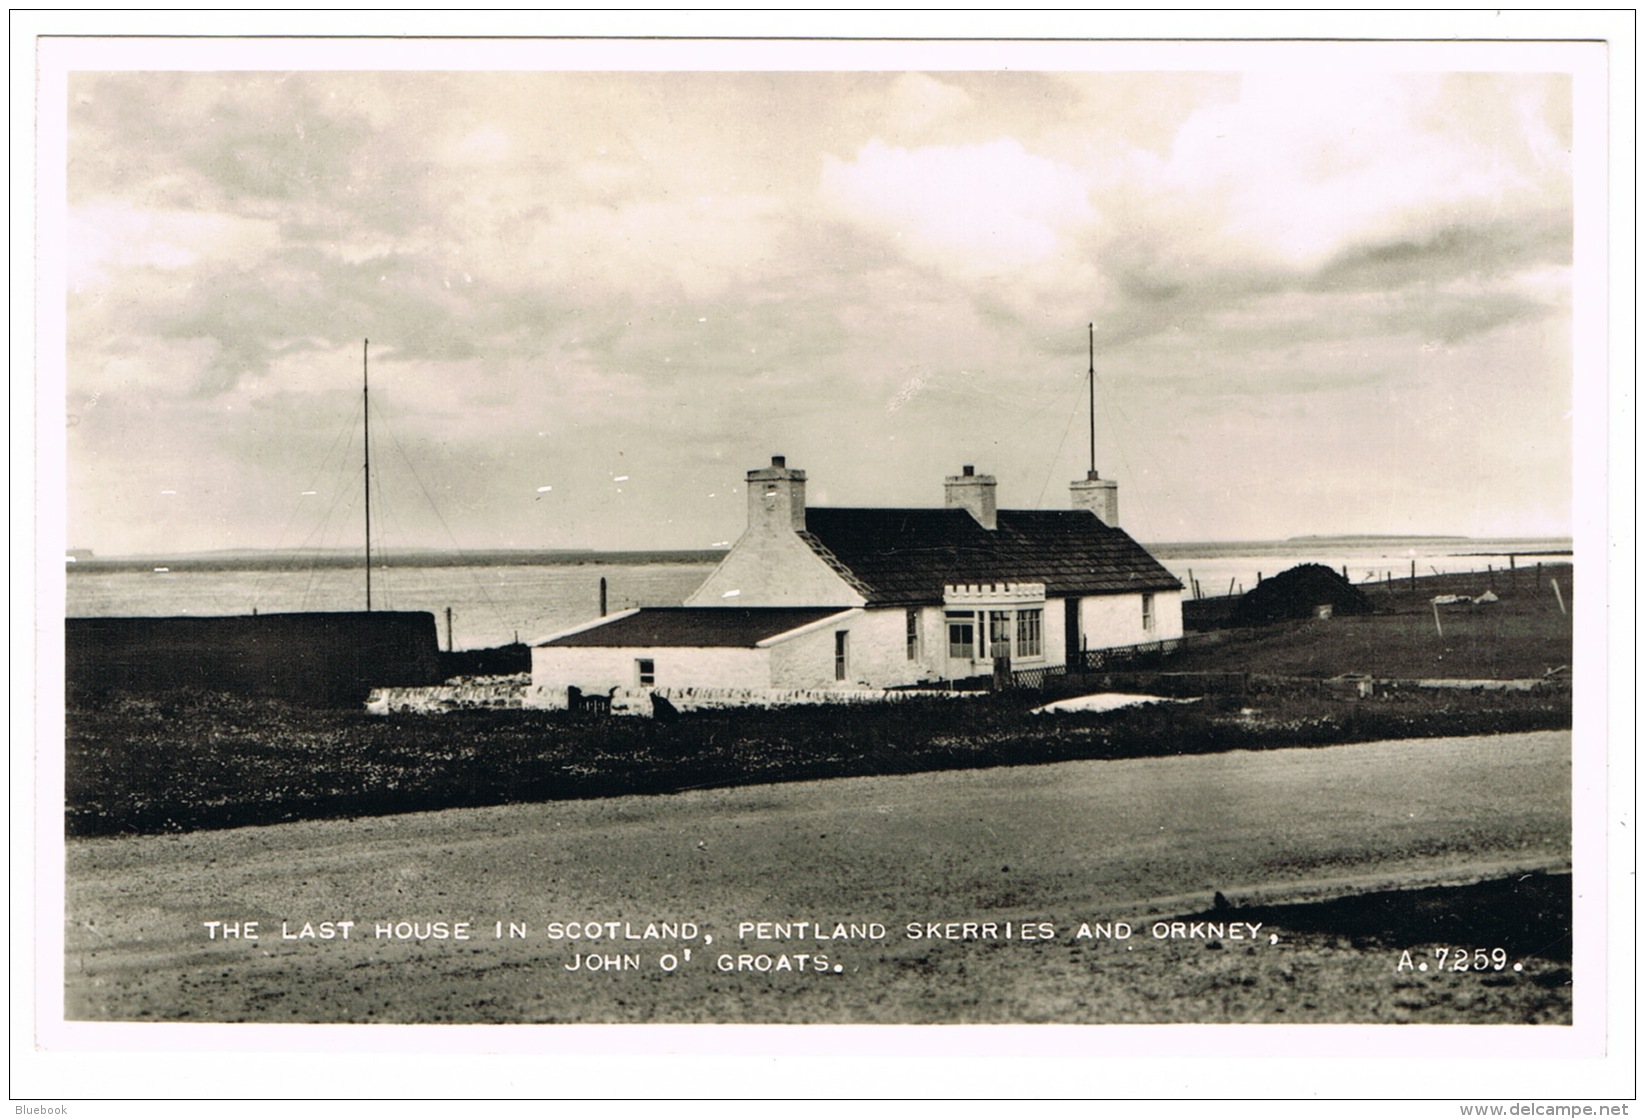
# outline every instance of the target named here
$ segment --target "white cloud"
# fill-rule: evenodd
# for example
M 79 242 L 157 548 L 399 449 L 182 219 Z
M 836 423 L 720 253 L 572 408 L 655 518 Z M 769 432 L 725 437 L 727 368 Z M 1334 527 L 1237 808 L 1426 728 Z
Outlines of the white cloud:
M 886 117 L 901 131 L 923 133 L 938 125 L 963 115 L 972 108 L 972 98 L 963 90 L 924 74 L 904 74 L 897 78 L 888 92 Z
M 684 199 L 646 199 L 613 206 L 580 205 L 551 208 L 507 229 L 498 229 L 492 264 L 510 259 L 528 280 L 576 291 L 581 299 L 607 298 L 710 300 L 736 285 L 756 283 L 779 265 L 783 228 L 783 202 L 765 195 L 702 196 Z
M 1504 216 L 1541 198 L 1541 185 L 1491 136 L 1448 126 L 1439 76 L 1313 76 L 1300 85 L 1295 76 L 1248 75 L 1244 77 L 1238 101 L 1201 108 L 1180 128 L 1168 158 L 1156 164 L 1146 156 L 1133 163 L 1145 192 L 1154 194 L 1178 237 L 1197 236 L 1203 253 L 1294 267 L 1314 267 L 1358 240 L 1421 236 L 1451 223 Z
M 276 243 L 277 231 L 273 222 L 216 213 L 147 208 L 129 201 L 105 200 L 68 210 L 65 252 L 66 273 L 72 291 L 105 284 L 114 270 L 149 267 L 178 271 L 208 259 L 224 260 L 241 259 L 268 251 Z
M 508 157 L 512 145 L 507 133 L 495 127 L 483 126 L 464 135 L 453 148 L 451 154 L 455 159 L 481 164 L 500 163 Z
M 868 142 L 850 164 L 831 157 L 825 163 L 821 187 L 824 205 L 837 216 L 893 239 L 906 254 L 922 265 L 937 265 L 964 275 L 990 274 L 1043 262 L 1060 252 L 1068 229 L 1087 226 L 1095 220 L 1084 179 L 1072 168 L 1030 153 L 1014 138 L 967 146 L 892 147 L 877 138 Z

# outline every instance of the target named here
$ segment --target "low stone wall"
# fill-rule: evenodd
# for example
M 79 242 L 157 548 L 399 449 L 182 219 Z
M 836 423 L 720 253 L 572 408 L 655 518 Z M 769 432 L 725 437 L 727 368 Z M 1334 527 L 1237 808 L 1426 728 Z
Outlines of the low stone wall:
M 401 712 L 425 714 L 436 714 L 454 710 L 477 709 L 518 709 L 523 707 L 530 680 L 528 675 L 521 674 L 513 676 L 452 681 L 448 684 L 424 687 L 373 688 L 366 702 L 366 713 L 382 715 Z
M 618 688 L 610 694 L 610 713 L 616 715 L 653 715 L 655 707 L 652 696 L 659 696 L 677 712 L 747 707 L 771 707 L 801 705 L 882 703 L 929 696 L 952 698 L 972 693 L 937 690 L 829 689 L 687 688 Z M 532 708 L 563 710 L 569 706 L 568 688 L 534 685 L 527 689 L 524 706 Z
M 952 697 L 978 693 L 941 690 L 696 688 L 621 688 L 608 695 L 586 693 L 580 697 L 581 710 L 607 710 L 614 715 L 654 716 L 656 708 L 652 695 L 659 695 L 675 711 L 802 705 L 883 703 L 924 696 Z M 572 702 L 568 687 L 534 686 L 526 676 L 455 682 L 433 687 L 373 689 L 366 705 L 367 713 L 381 715 L 393 713 L 438 714 L 456 710 L 507 709 L 569 710 Z

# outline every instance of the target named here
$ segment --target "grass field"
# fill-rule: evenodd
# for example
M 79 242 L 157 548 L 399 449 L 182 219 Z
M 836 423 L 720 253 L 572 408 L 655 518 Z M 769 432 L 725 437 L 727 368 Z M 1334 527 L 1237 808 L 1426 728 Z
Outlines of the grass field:
M 1231 671 L 1300 676 L 1355 673 L 1398 678 L 1540 678 L 1555 670 L 1569 671 L 1571 660 L 1572 569 L 1568 564 L 1542 567 L 1540 583 L 1533 572 L 1432 576 L 1361 586 L 1379 613 L 1352 617 L 1344 616 L 1250 629 L 1216 631 L 1217 640 L 1190 644 L 1171 664 L 1178 671 Z M 1499 597 L 1495 604 L 1439 606 L 1437 627 L 1432 597 L 1443 595 L 1477 596 L 1488 590 Z
M 1569 694 L 1435 692 L 1374 701 L 1290 693 L 1213 696 L 1196 703 L 1138 707 L 1115 712 L 1036 716 L 1028 708 L 1045 697 L 1026 693 L 862 707 L 701 712 L 671 722 L 574 716 L 557 712 L 505 711 L 380 717 L 205 693 L 125 700 L 70 712 L 66 767 L 67 830 L 72 835 L 178 832 L 281 822 L 811 779 L 1111 758 L 1160 757 L 1386 739 L 1563 728 L 1570 725 Z

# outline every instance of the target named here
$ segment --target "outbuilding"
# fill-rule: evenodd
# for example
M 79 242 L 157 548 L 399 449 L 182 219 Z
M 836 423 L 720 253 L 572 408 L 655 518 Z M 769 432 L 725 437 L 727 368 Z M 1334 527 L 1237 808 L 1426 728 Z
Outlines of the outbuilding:
M 533 653 L 534 681 L 573 685 L 585 693 L 608 693 L 613 689 L 693 688 L 758 689 L 810 687 L 827 674 L 839 632 L 844 634 L 863 611 L 833 607 L 746 607 L 715 609 L 674 607 L 633 609 L 558 634 L 537 645 Z

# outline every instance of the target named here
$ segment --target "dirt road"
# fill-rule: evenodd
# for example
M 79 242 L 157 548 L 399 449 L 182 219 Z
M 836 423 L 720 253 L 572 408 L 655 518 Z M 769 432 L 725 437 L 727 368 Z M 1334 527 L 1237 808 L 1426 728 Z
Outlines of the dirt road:
M 1571 735 L 1552 732 L 867 778 L 264 827 L 193 835 L 71 842 L 67 850 L 66 1009 L 69 1019 L 345 1022 L 763 1021 L 1364 1021 L 1397 1019 L 1415 1005 L 1394 955 L 1240 926 L 1238 906 L 1569 866 Z M 1441 1020 L 1524 1020 L 1518 991 L 1505 980 L 1492 987 L 1445 988 Z M 1173 930 L 1158 919 L 1209 910 L 1218 891 L 1231 906 L 1207 927 Z

